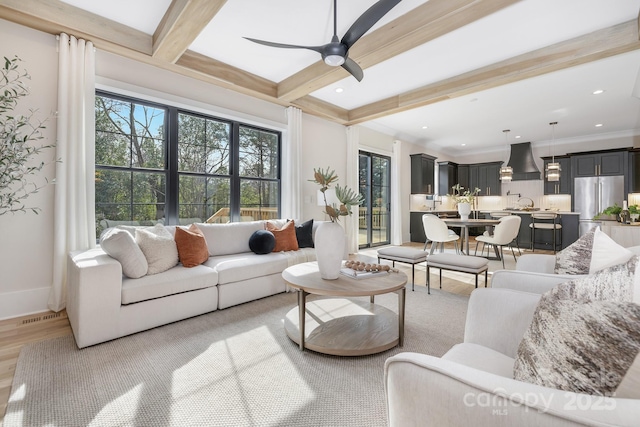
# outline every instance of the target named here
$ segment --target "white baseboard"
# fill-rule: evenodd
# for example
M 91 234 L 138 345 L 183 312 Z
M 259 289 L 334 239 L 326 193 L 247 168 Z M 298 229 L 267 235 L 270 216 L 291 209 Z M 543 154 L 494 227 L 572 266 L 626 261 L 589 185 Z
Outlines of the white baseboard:
M 0 320 L 8 319 L 48 311 L 48 303 L 50 287 L 44 287 L 27 290 L 5 293 L 0 294 Z

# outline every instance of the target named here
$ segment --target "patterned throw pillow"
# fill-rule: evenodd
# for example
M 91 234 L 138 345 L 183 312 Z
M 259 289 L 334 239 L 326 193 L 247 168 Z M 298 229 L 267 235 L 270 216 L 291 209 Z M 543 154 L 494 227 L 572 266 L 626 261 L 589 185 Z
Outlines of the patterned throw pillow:
M 148 263 L 147 275 L 157 274 L 168 270 L 178 264 L 178 252 L 174 238 L 169 231 L 167 231 L 163 225 L 157 224 L 156 226 L 135 230 L 136 240 Z
M 556 254 L 556 262 L 554 272 L 556 274 L 566 274 L 570 275 L 589 274 L 592 252 L 594 234 L 597 227 L 595 227 L 581 237 L 572 244 Z
M 621 396 L 616 392 L 640 351 L 640 305 L 630 302 L 599 301 L 583 302 L 568 300 L 547 300 L 538 307 L 532 324 L 525 337 L 527 344 L 521 344 L 514 368 L 514 378 L 521 381 L 561 390 L 587 394 L 633 398 L 640 398 L 637 388 L 635 396 Z
M 295 224 L 293 219 L 285 224 L 282 228 L 279 228 L 270 222 L 266 222 L 266 230 L 272 232 L 275 238 L 276 243 L 273 252 L 288 251 L 295 251 L 299 249 L 295 231 Z
M 639 256 L 634 256 L 628 262 L 610 267 L 588 276 L 563 283 L 543 295 L 537 307 L 531 324 L 519 346 L 514 366 L 514 378 L 521 381 L 572 392 L 632 398 L 640 398 L 640 389 L 623 385 L 638 382 L 640 360 L 640 305 L 632 301 L 639 299 L 638 284 L 640 274 L 638 270 Z

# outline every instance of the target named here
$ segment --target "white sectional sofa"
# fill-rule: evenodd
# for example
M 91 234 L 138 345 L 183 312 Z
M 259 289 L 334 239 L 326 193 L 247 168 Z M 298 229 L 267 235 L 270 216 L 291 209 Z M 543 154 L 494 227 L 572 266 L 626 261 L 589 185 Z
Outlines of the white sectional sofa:
M 68 261 L 67 312 L 78 347 L 82 348 L 187 318 L 283 292 L 287 289 L 281 275 L 282 271 L 290 265 L 315 260 L 315 250 L 311 248 L 302 248 L 298 250 L 257 255 L 249 249 L 249 240 L 254 231 L 265 229 L 265 220 L 224 224 L 196 224 L 204 234 L 210 257 L 204 264 L 186 269 L 181 263 L 164 272 L 135 279 L 124 277 L 121 264 L 100 248 L 69 253 Z M 313 227 L 314 234 L 319 222 L 314 222 Z M 169 230 L 175 233 L 175 227 L 167 226 Z

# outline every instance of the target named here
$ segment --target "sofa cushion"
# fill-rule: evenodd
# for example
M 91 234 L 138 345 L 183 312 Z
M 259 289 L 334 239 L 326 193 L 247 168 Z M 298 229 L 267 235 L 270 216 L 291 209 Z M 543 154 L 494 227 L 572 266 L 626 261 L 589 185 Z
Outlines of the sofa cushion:
M 313 224 L 315 220 L 311 219 L 295 227 L 296 234 L 296 238 L 298 243 L 299 248 L 314 248 L 313 233 Z
M 514 359 L 487 347 L 478 344 L 468 343 L 462 343 L 454 346 L 441 358 L 458 363 L 480 370 L 512 379 L 514 366 Z
M 178 251 L 179 259 L 183 266 L 188 268 L 197 266 L 208 260 L 209 256 L 208 250 L 204 236 L 197 226 L 191 224 L 188 229 L 180 227 L 176 228 L 174 237 Z
M 269 222 L 266 223 L 266 230 L 272 232 L 275 238 L 275 246 L 272 252 L 291 251 L 296 251 L 299 249 L 295 230 L 295 223 L 293 220 L 288 222 L 283 226 L 281 228 L 276 226 Z
M 252 234 L 258 230 L 264 230 L 264 221 L 251 221 L 249 222 L 242 222 L 223 224 L 218 224 L 196 223 L 196 226 L 204 233 L 210 257 L 216 256 L 251 252 L 249 245 L 249 240 Z
M 246 252 L 248 253 L 215 257 L 211 257 L 204 265 L 216 270 L 218 274 L 218 284 L 225 284 L 280 273 L 289 266 L 289 258 L 286 253 L 274 252 L 264 255 L 258 255 L 251 252 Z
M 178 265 L 160 274 L 148 276 L 137 279 L 131 279 L 123 278 L 121 296 L 122 300 L 122 304 L 129 304 L 194 290 L 216 286 L 218 278 L 217 272 L 210 268 L 201 265 L 191 268 L 187 268 L 181 265 Z
M 249 242 L 249 246 L 251 251 L 259 255 L 267 254 L 272 252 L 275 246 L 276 242 L 275 238 L 272 232 L 265 230 L 258 230 L 253 233 L 250 238 Z
M 145 256 L 131 234 L 124 230 L 116 228 L 109 228 L 103 233 L 100 239 L 100 246 L 111 257 L 119 261 L 122 267 L 123 274 L 130 278 L 139 278 L 147 274 L 148 264 Z
M 173 267 L 178 264 L 178 253 L 175 241 L 172 235 L 167 231 L 163 225 L 159 224 L 154 226 L 142 229 L 135 229 L 136 241 L 144 254 L 148 264 L 148 269 L 147 274 L 150 275 L 161 273 Z

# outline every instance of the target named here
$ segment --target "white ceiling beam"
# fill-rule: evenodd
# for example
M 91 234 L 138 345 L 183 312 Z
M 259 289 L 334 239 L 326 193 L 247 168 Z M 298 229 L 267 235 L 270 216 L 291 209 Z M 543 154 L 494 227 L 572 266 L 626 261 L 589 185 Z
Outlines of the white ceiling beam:
M 638 37 L 637 23 L 635 19 L 624 23 L 600 30 L 527 53 L 407 92 L 354 109 L 349 112 L 349 125 L 355 124 L 420 107 L 430 104 L 534 77 L 635 50 L 640 49 Z
M 173 0 L 158 26 L 153 36 L 153 57 L 175 63 L 219 11 L 227 0 Z
M 349 56 L 353 59 L 364 69 L 368 68 L 459 28 L 520 1 L 521 0 L 430 0 L 360 39 L 349 51 Z M 320 61 L 283 80 L 278 86 L 278 97 L 284 101 L 293 101 L 347 77 L 348 73 L 340 67 L 330 67 Z

